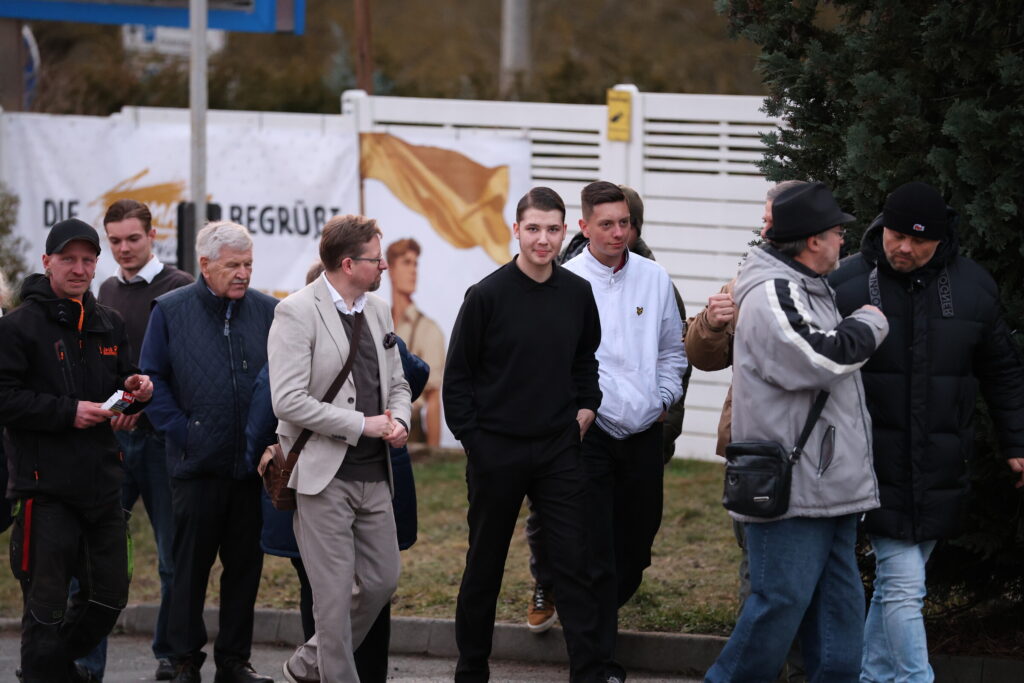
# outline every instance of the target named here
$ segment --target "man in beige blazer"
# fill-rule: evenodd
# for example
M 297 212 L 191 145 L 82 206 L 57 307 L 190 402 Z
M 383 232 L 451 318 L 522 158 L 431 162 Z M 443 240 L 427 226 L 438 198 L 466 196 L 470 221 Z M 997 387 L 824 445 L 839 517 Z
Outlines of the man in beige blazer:
M 317 633 L 284 663 L 285 679 L 292 682 L 358 683 L 352 654 L 397 586 L 400 562 L 393 514 L 389 446 L 401 447 L 406 442 L 411 409 L 409 387 L 404 377 L 387 303 L 369 292 L 376 290 L 387 265 L 381 254 L 381 233 L 373 219 L 348 215 L 331 218 L 323 229 L 319 251 L 326 273 L 279 304 L 268 340 L 269 373 L 274 411 L 279 419 L 278 436 L 286 453 L 305 428 L 314 432 L 299 457 L 288 485 L 298 491 L 294 530 L 312 588 Z M 331 404 L 321 401 L 350 353 L 357 353 L 349 376 Z M 354 350 L 351 343 L 357 316 L 363 316 L 362 333 Z

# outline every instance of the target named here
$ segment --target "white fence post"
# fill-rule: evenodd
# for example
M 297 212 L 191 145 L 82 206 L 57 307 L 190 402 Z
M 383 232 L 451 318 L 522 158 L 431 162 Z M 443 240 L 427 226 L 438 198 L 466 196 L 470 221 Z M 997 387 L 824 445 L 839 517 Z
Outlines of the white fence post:
M 344 91 L 342 95 L 341 100 L 341 112 L 342 116 L 349 116 L 353 117 L 355 124 L 355 130 L 360 133 L 370 131 L 372 126 L 371 115 L 369 110 L 371 103 L 371 99 L 364 90 L 358 89 Z

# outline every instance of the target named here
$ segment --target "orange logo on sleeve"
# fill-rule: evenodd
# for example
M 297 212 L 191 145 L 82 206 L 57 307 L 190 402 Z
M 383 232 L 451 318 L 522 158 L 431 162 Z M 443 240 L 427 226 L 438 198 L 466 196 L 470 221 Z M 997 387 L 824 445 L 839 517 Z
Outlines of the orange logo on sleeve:
M 102 355 L 107 356 L 117 356 L 118 352 L 118 345 L 112 346 L 101 346 L 100 349 Z

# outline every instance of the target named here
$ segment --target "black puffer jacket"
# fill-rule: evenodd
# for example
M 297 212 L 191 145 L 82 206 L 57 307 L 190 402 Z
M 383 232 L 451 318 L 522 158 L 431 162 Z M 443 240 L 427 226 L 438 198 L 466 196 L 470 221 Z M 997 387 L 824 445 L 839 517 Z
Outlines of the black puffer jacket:
M 844 316 L 864 304 L 880 305 L 890 324 L 889 336 L 861 370 L 873 427 L 874 465 L 880 485 L 881 508 L 867 513 L 866 524 L 869 533 L 917 542 L 956 535 L 967 490 L 966 463 L 973 449 L 973 415 L 979 383 L 993 417 L 1005 458 L 1024 457 L 1024 372 L 1002 315 L 997 285 L 987 270 L 959 253 L 959 244 L 954 227 L 928 264 L 911 273 L 898 273 L 889 266 L 882 247 L 883 224 L 880 215 L 865 233 L 861 252 L 846 259 L 829 279 L 836 291 L 839 310 Z
M 46 276 L 38 274 L 27 277 L 21 292 L 22 305 L 0 319 L 0 423 L 6 426 L 10 439 L 8 496 L 14 498 L 46 493 L 77 504 L 89 504 L 119 494 L 123 475 L 118 446 L 108 421 L 81 430 L 73 427 L 79 399 L 103 404 L 116 389 L 123 389 L 125 379 L 135 372 L 123 320 L 114 310 L 98 304 L 88 291 L 80 302 L 56 297 Z M 130 412 L 140 411 L 144 405 L 136 404 Z

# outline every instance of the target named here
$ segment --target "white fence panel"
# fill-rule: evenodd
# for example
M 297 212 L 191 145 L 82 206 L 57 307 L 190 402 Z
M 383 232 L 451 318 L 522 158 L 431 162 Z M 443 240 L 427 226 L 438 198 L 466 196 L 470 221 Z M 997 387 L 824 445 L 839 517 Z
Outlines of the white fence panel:
M 571 235 L 579 217 L 579 192 L 586 183 L 599 179 L 631 184 L 645 200 L 644 237 L 683 295 L 689 315 L 697 312 L 732 276 L 761 223 L 764 196 L 769 186 L 756 167 L 763 150 L 761 135 L 779 124 L 761 113 L 761 98 L 640 93 L 634 86 L 616 86 L 632 94 L 632 141 L 626 142 L 607 141 L 607 108 L 600 105 L 568 105 L 529 103 L 482 102 L 365 96 L 357 91 L 344 94 L 342 112 L 356 117 L 359 131 L 400 133 L 434 127 L 467 135 L 482 132 L 520 136 L 530 140 L 532 184 L 550 186 L 566 200 Z M 677 455 L 712 459 L 718 420 L 731 372 L 704 373 L 695 371 L 690 387 L 683 437 L 677 441 Z
M 256 112 L 209 112 L 209 125 L 243 125 L 257 129 L 319 129 L 322 134 L 351 135 L 351 131 L 409 134 L 436 128 L 457 136 L 496 135 L 529 140 L 531 184 L 550 186 L 566 200 L 569 229 L 574 233 L 580 212 L 579 192 L 585 184 L 600 179 L 630 184 L 645 198 L 644 237 L 679 289 L 691 316 L 731 277 L 761 221 L 764 194 L 769 187 L 756 165 L 762 154 L 761 135 L 779 124 L 761 113 L 761 98 L 640 93 L 634 86 L 616 86 L 632 94 L 631 141 L 614 143 L 607 140 L 607 107 L 600 105 L 492 102 L 368 96 L 359 91 L 346 92 L 341 99 L 342 115 L 325 116 Z M 712 459 L 718 415 L 730 378 L 729 371 L 711 373 L 695 372 L 691 383 L 683 435 L 677 442 L 677 455 Z M 187 111 L 149 108 L 127 108 L 114 117 L 127 117 L 140 126 L 179 122 Z

